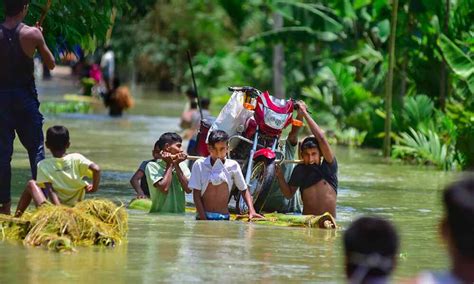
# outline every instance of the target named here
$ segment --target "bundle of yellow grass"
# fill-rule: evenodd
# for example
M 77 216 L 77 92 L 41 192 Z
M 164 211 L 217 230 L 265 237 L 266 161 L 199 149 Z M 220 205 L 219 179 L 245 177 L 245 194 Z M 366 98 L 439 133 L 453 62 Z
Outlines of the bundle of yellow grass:
M 115 94 L 113 98 L 119 107 L 123 109 L 127 109 L 133 107 L 134 103 L 134 101 L 132 97 L 128 88 L 129 87 L 121 86 L 123 87 L 118 87 L 115 92 Z
M 0 232 L 3 239 L 23 240 L 24 245 L 42 246 L 59 251 L 74 251 L 74 246 L 90 246 L 94 245 L 113 246 L 119 244 L 126 236 L 128 230 L 127 213 L 123 206 L 117 206 L 111 201 L 103 199 L 93 199 L 80 202 L 73 208 L 62 206 L 45 205 L 30 213 L 26 213 L 20 218 L 16 218 L 4 215 L 0 217 Z

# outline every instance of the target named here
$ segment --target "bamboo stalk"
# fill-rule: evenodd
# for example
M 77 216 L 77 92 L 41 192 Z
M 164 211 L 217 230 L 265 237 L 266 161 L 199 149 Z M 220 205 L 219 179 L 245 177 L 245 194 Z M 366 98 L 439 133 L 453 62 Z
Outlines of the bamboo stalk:
M 52 3 L 52 0 L 48 0 L 44 8 L 39 20 L 38 21 L 38 25 L 41 26 L 42 26 L 43 23 L 50 8 Z
M 276 160 L 274 161 L 278 164 L 283 163 L 281 164 L 294 163 L 303 163 L 303 160 Z M 189 160 L 197 160 L 201 158 L 205 158 L 206 157 L 198 156 L 188 155 L 187 158 Z
M 395 63 L 395 49 L 396 29 L 397 25 L 398 5 L 398 0 L 393 0 L 392 5 L 391 23 L 389 45 L 389 60 L 388 75 L 386 80 L 385 109 L 385 115 L 386 113 L 384 128 L 385 137 L 384 138 L 383 153 L 386 158 L 390 156 L 391 148 L 391 138 L 392 120 L 391 122 L 392 114 L 392 102 L 393 82 Z
M 334 218 L 330 214 L 326 212 L 327 213 L 318 216 L 314 215 L 293 215 L 277 213 L 271 213 L 265 214 L 263 219 L 254 219 L 250 220 L 248 215 L 236 215 L 234 220 L 249 221 L 256 222 L 262 224 L 274 225 L 281 226 L 286 226 L 307 227 L 312 228 L 333 229 L 337 228 L 336 222 Z

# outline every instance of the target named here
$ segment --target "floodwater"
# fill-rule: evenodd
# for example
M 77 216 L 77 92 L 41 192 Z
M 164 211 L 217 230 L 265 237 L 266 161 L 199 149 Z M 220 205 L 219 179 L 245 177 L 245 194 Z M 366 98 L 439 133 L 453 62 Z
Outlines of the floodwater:
M 342 236 L 350 221 L 364 214 L 375 214 L 391 219 L 399 230 L 402 242 L 395 280 L 400 280 L 427 269 L 443 269 L 449 265 L 442 243 L 438 236 L 437 225 L 442 214 L 441 197 L 442 188 L 456 177 L 456 173 L 447 173 L 428 168 L 386 163 L 379 155 L 378 151 L 337 147 L 335 151 L 340 165 L 337 221 L 340 228 L 332 231 L 316 229 L 279 227 L 240 222 L 196 222 L 192 213 L 181 216 L 149 214 L 139 211 L 129 211 L 129 240 L 116 248 L 79 248 L 75 254 L 61 254 L 41 248 L 24 247 L 20 242 L 0 241 L 0 283 L 105 283 L 208 282 L 299 282 L 344 283 Z M 103 173 L 100 191 L 92 196 L 108 198 L 126 203 L 134 196 L 129 180 L 141 161 L 150 158 L 154 142 L 164 131 L 178 131 L 178 116 L 183 108 L 182 97 L 139 92 L 136 109 L 119 119 L 109 118 L 103 108 L 98 107 L 92 115 L 70 114 L 45 117 L 45 128 L 60 123 L 69 128 L 71 136 L 71 152 L 80 152 L 101 166 Z M 25 149 L 16 141 L 13 162 L 13 201 L 15 207 L 29 174 Z M 39 89 L 48 94 L 40 97 L 42 101 L 57 99 L 55 92 L 68 92 L 67 86 Z

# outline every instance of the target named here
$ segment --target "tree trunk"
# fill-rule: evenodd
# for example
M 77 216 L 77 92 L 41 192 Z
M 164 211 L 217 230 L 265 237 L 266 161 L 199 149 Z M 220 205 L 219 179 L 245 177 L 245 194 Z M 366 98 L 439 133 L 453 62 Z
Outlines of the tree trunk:
M 105 44 L 106 46 L 111 44 L 110 43 L 111 39 L 114 25 L 116 20 L 117 11 L 118 10 L 114 7 L 110 16 L 110 25 L 106 33 L 106 37 Z
M 384 150 L 384 157 L 389 157 L 391 150 L 391 128 L 392 106 L 393 77 L 395 62 L 395 48 L 396 30 L 398 11 L 398 0 L 393 0 L 392 4 L 391 25 L 390 33 L 389 52 L 389 64 L 388 77 L 386 83 L 385 114 L 386 112 L 385 125 Z
M 278 98 L 285 98 L 284 81 L 284 51 L 283 44 L 279 43 L 273 47 L 273 84 L 274 96 Z M 275 12 L 273 16 L 274 21 L 273 30 L 280 30 L 283 26 L 283 17 L 279 14 Z
M 406 95 L 407 83 L 407 71 L 408 59 L 406 56 L 403 60 L 400 79 L 401 79 L 400 90 L 400 102 L 403 103 L 404 96 Z
M 446 62 L 444 58 L 445 57 L 443 57 L 441 65 L 440 76 L 440 88 L 439 100 L 440 108 L 444 111 L 445 109 L 446 98 L 447 84 L 447 77 Z M 450 4 L 450 0 L 445 0 L 446 2 L 446 9 L 444 19 L 444 25 L 443 29 L 446 36 L 450 36 L 447 34 L 449 33 L 448 26 L 449 22 Z

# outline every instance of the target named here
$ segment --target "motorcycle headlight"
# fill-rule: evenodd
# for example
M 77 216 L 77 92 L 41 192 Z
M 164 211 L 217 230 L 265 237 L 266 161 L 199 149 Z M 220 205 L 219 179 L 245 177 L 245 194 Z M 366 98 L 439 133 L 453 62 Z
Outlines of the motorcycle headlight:
M 264 118 L 265 124 L 272 128 L 282 130 L 285 125 L 286 119 L 287 121 L 288 114 L 279 114 L 268 108 L 265 108 L 264 113 Z

